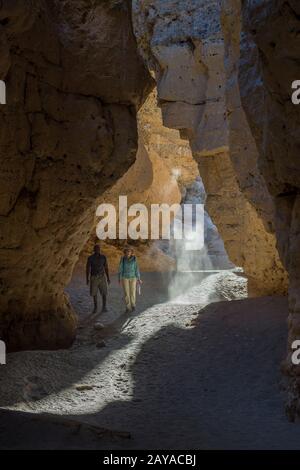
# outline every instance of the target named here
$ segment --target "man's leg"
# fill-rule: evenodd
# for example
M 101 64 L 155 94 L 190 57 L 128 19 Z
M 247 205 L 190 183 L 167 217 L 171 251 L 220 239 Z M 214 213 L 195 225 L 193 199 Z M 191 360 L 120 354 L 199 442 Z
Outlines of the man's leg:
M 94 306 L 93 314 L 94 313 L 98 312 L 97 311 L 98 306 L 97 305 L 97 294 L 93 296 Z
M 126 305 L 127 310 L 131 310 L 130 292 L 130 290 L 129 279 L 122 278 L 122 282 L 124 293 Z
M 106 303 L 107 305 L 107 295 L 103 294 L 102 295 L 102 312 L 106 312 L 107 310 Z
M 97 292 L 98 288 L 97 281 L 94 277 L 91 277 L 90 282 L 90 294 L 93 298 L 94 305 L 94 309 L 92 313 L 96 313 L 97 311 Z
M 136 303 L 136 283 L 137 281 L 135 277 L 134 279 L 130 279 L 130 292 L 131 306 L 134 310 L 135 309 Z

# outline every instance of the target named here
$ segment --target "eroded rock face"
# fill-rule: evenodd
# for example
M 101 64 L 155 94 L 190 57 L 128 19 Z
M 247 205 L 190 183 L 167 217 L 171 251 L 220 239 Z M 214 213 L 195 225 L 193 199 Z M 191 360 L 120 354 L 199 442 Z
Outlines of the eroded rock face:
M 139 142 L 137 154 L 135 162 L 115 185 L 106 191 L 101 198 L 101 203 L 111 204 L 116 208 L 117 226 L 119 222 L 119 196 L 126 196 L 128 208 L 132 208 L 134 204 L 143 204 L 149 212 L 143 218 L 144 223 L 148 225 L 149 235 L 151 228 L 151 204 L 180 204 L 184 187 L 193 181 L 198 174 L 198 167 L 192 156 L 188 142 L 181 139 L 178 131 L 163 127 L 161 110 L 157 105 L 157 93 L 155 88 L 149 95 L 137 113 Z M 115 240 L 107 239 L 101 242 L 102 249 L 109 259 L 109 264 L 112 270 L 117 271 L 120 256 L 125 245 L 129 243 L 134 246 L 136 253 L 139 257 L 139 263 L 141 271 L 167 271 L 175 269 L 175 260 L 161 250 L 159 244 L 148 239 L 132 240 L 128 235 L 128 239 L 120 240 L 119 237 Z M 90 239 L 82 254 L 79 264 L 82 266 L 87 253 L 91 252 L 95 243 L 99 243 L 96 227 L 101 218 L 95 217 L 94 229 Z M 128 223 L 139 215 L 127 216 Z
M 181 190 L 188 185 L 193 182 L 199 173 L 197 164 L 193 157 L 188 140 L 181 138 L 180 130 L 169 128 L 164 125 L 163 120 L 162 111 L 158 104 L 157 88 L 155 88 L 140 109 L 138 115 L 138 133 L 142 138 L 147 151 L 151 155 L 158 155 L 160 159 L 169 170 L 170 174 L 175 177 Z
M 161 110 L 157 103 L 157 92 L 155 88 L 138 111 L 138 123 L 139 145 L 136 161 L 116 184 L 102 195 L 102 202 L 111 204 L 118 209 L 120 195 L 127 196 L 128 207 L 141 203 L 148 208 L 148 216 L 144 223 L 149 224 L 151 204 L 205 204 L 206 196 L 204 188 L 199 175 L 198 165 L 193 157 L 188 141 L 181 138 L 178 130 L 165 127 L 163 123 Z M 122 247 L 127 243 L 134 244 L 135 252 L 139 258 L 140 271 L 167 271 L 174 270 L 176 266 L 175 259 L 182 254 L 182 247 L 180 243 L 176 246 L 172 241 L 166 240 L 153 241 L 149 240 L 132 240 L 129 236 L 127 240 L 107 240 L 101 243 L 102 250 L 108 257 L 111 270 L 117 271 Z M 229 261 L 220 236 L 208 213 L 205 211 L 205 236 L 206 252 L 193 252 L 194 260 L 199 269 L 204 269 L 203 262 L 210 268 L 222 269 L 234 267 Z M 78 267 L 82 270 L 87 254 L 91 252 L 94 244 L 99 242 L 96 236 L 96 225 L 99 220 L 96 216 L 95 226 L 92 236 L 82 254 Z M 191 270 L 191 263 L 185 254 L 185 259 Z M 148 225 L 149 231 L 153 223 Z M 133 218 L 128 217 L 128 223 Z M 119 218 L 117 211 L 117 223 Z M 172 222 L 170 226 L 172 231 Z
M 243 106 L 259 151 L 259 165 L 275 204 L 275 227 L 279 251 L 289 275 L 290 280 L 289 293 L 289 353 L 284 369 L 292 377 L 288 407 L 289 416 L 293 419 L 300 414 L 300 391 L 299 366 L 292 366 L 290 344 L 295 339 L 299 339 L 300 311 L 300 257 L 300 219 L 299 206 L 300 170 L 299 152 L 300 136 L 300 115 L 299 108 L 291 103 L 291 83 L 300 77 L 299 53 L 300 39 L 298 34 L 300 23 L 300 12 L 299 1 L 271 1 L 256 2 L 244 1 L 242 8 L 241 58 L 239 65 L 239 82 Z M 232 9 L 233 14 L 241 4 L 236 1 Z
M 180 130 L 182 136 L 188 139 L 207 192 L 207 208 L 222 237 L 231 260 L 234 264 L 243 266 L 249 278 L 250 293 L 255 295 L 287 292 L 287 278 L 276 249 L 273 231 L 274 206 L 263 179 L 257 167 L 257 149 L 246 120 L 238 102 L 231 103 L 226 91 L 226 82 L 232 72 L 224 66 L 225 50 L 224 39 L 220 21 L 221 9 L 221 1 L 195 0 L 184 1 L 178 0 L 152 0 L 145 2 L 141 0 L 133 0 L 134 31 L 142 54 L 157 81 L 159 101 L 162 109 L 164 125 Z M 239 99 L 238 85 L 231 92 Z
M 1 1 L 1 47 L 0 78 L 5 80 L 7 85 L 7 105 L 0 107 L 1 132 L 0 141 L 0 266 L 0 337 L 6 341 L 9 350 L 25 348 L 56 348 L 70 345 L 74 337 L 76 323 L 74 314 L 63 290 L 70 277 L 79 253 L 89 237 L 97 204 L 102 193 L 114 184 L 135 160 L 137 145 L 136 111 L 150 90 L 151 80 L 138 54 L 131 28 L 130 3 L 126 1 L 89 2 L 85 1 Z

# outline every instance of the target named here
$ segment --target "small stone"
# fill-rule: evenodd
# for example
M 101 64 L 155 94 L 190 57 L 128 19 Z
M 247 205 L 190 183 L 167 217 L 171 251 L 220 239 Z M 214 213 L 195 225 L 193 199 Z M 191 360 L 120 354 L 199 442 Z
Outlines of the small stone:
M 85 384 L 80 384 L 76 385 L 76 390 L 81 391 L 91 390 L 95 387 L 93 385 Z

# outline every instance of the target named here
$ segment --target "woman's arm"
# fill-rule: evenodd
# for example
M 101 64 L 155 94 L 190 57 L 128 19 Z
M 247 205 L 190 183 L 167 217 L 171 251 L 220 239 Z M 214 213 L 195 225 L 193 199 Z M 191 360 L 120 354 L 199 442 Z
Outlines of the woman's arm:
M 135 275 L 138 280 L 140 280 L 140 273 L 138 263 L 136 258 L 135 261 Z

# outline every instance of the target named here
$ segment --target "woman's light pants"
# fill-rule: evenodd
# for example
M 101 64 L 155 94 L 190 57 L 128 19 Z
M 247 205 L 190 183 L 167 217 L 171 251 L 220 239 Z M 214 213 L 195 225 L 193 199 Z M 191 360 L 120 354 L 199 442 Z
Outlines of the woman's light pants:
M 128 279 L 129 278 L 122 278 L 122 283 L 124 291 L 126 305 L 127 309 L 131 310 L 136 304 L 136 288 L 137 280 L 136 278 L 132 278 Z

